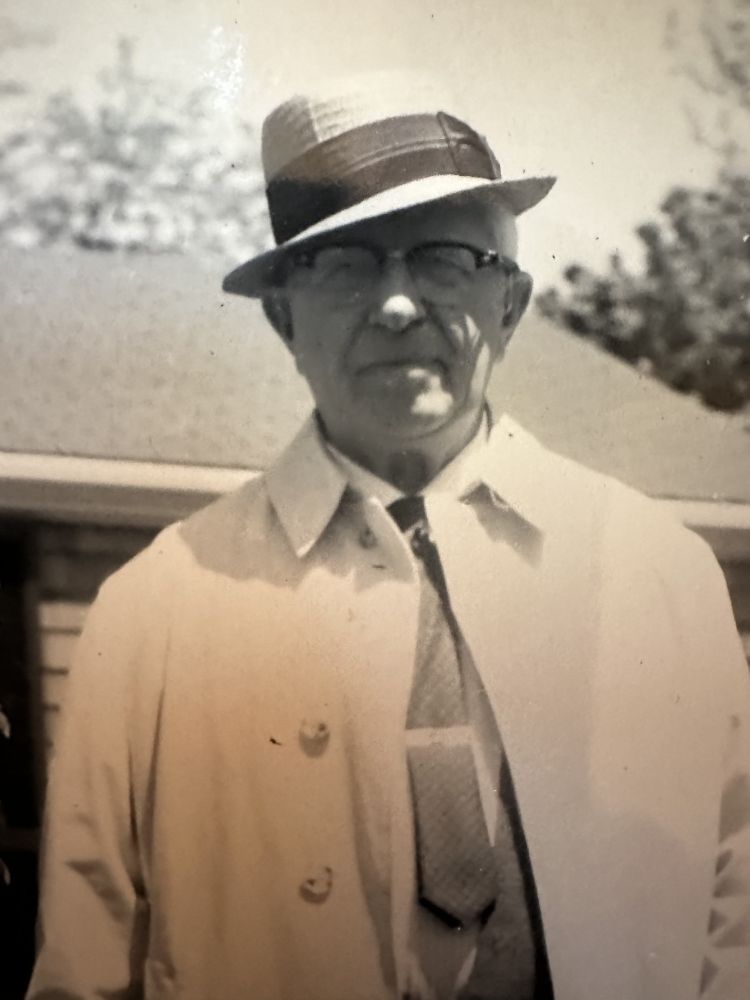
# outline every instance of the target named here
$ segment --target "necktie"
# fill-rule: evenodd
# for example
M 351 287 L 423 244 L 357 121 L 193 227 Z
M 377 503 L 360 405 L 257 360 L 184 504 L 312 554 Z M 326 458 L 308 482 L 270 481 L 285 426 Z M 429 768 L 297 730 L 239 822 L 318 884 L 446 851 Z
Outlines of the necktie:
M 467 726 L 468 720 L 461 673 L 460 648 L 463 640 L 450 607 L 446 585 L 437 548 L 430 539 L 422 497 L 406 497 L 388 507 L 395 521 L 409 538 L 420 572 L 420 611 L 415 676 L 407 720 L 407 729 L 439 730 L 418 743 L 413 740 L 407 752 L 414 808 L 420 902 L 452 927 L 467 927 L 491 911 L 498 891 L 499 876 L 496 855 L 490 840 L 480 798 L 472 745 L 467 735 L 446 732 L 453 727 Z
M 468 981 L 458 995 L 457 1000 L 554 1000 L 531 873 L 507 763 L 502 766 L 501 791 L 501 808 L 498 814 L 495 848 L 500 870 L 499 889 L 495 907 L 478 936 L 476 958 Z

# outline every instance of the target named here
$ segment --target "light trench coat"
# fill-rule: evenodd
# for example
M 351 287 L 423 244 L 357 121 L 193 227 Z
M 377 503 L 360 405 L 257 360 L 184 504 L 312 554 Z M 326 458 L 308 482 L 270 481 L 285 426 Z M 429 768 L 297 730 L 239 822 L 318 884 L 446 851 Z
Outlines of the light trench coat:
M 271 471 L 166 532 L 103 587 L 81 640 L 52 774 L 46 819 L 40 953 L 29 997 L 213 1000 L 391 1000 L 407 989 L 409 924 L 415 883 L 413 835 L 405 747 L 405 720 L 415 654 L 419 586 L 412 554 L 381 504 L 352 496 L 310 422 Z M 638 494 L 546 451 L 510 420 L 500 421 L 477 469 L 477 487 L 465 501 L 431 498 L 427 508 L 457 616 L 487 691 L 511 769 L 536 884 L 556 1000 L 688 1000 L 698 996 L 719 847 L 719 811 L 730 737 L 737 743 L 749 723 L 747 674 L 720 571 L 706 545 Z

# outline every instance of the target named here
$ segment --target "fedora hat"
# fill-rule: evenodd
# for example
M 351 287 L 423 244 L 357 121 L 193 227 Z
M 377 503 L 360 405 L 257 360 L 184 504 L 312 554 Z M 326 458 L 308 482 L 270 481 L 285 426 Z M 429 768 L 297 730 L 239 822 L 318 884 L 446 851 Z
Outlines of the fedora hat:
M 479 199 L 499 205 L 517 216 L 538 203 L 554 185 L 554 177 L 533 177 L 514 180 L 502 179 L 500 165 L 485 139 L 463 121 L 442 109 L 447 102 L 430 79 L 409 73 L 375 73 L 332 83 L 313 94 L 295 96 L 272 111 L 264 121 L 262 132 L 262 158 L 270 220 L 276 246 L 257 255 L 227 274 L 223 282 L 223 291 L 257 298 L 274 285 L 280 260 L 292 249 L 349 225 L 408 208 L 445 199 Z

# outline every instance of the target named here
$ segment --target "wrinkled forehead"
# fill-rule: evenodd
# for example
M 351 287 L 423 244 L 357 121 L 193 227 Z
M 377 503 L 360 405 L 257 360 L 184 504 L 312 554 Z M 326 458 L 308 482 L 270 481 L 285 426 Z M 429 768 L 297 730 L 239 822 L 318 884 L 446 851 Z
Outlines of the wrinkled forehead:
M 362 242 L 391 247 L 407 248 L 423 242 L 444 241 L 464 242 L 482 249 L 493 249 L 512 259 L 517 257 L 517 226 L 515 216 L 509 211 L 496 204 L 490 204 L 476 200 L 443 201 L 424 204 L 352 225 L 339 232 L 340 238 L 348 242 Z M 327 242 L 335 242 L 337 237 L 329 235 Z

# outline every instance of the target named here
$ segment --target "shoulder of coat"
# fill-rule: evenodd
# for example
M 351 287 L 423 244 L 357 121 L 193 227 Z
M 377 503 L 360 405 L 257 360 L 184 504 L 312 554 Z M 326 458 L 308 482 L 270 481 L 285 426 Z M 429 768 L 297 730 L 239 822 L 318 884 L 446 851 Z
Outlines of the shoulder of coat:
M 227 494 L 221 496 L 182 520 L 171 524 L 162 529 L 148 545 L 107 579 L 101 589 L 108 592 L 157 595 L 203 562 L 202 554 L 208 552 L 217 554 L 236 550 L 251 537 L 267 537 L 275 516 L 267 496 L 263 475 L 253 477 L 240 487 Z
M 642 558 L 672 565 L 690 565 L 710 568 L 715 559 L 709 545 L 698 535 L 682 523 L 675 513 L 652 497 L 612 476 L 590 468 L 567 456 L 552 450 L 524 431 L 524 446 L 538 475 L 538 490 L 550 512 L 550 517 L 562 531 L 580 531 L 603 540 L 607 546 L 639 553 Z

